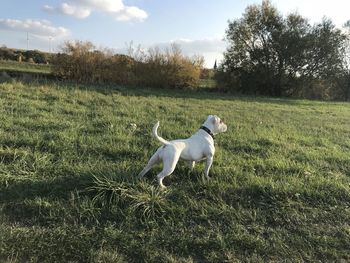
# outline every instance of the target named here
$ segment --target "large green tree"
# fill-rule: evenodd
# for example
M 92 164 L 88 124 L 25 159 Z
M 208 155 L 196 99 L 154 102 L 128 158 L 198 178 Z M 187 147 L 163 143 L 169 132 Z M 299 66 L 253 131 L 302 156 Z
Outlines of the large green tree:
M 226 32 L 226 39 L 228 43 L 228 48 L 224 55 L 224 59 L 218 74 L 220 80 L 229 87 L 241 92 L 277 96 L 292 95 L 299 92 L 302 87 L 311 80 L 328 78 L 338 73 L 342 66 L 342 54 L 341 49 L 345 42 L 345 36 L 340 30 L 336 28 L 330 20 L 324 19 L 321 23 L 311 26 L 305 18 L 295 12 L 285 17 L 268 1 L 263 1 L 261 5 L 251 5 L 247 7 L 242 17 L 229 22 L 228 28 Z
M 344 54 L 343 59 L 344 57 L 343 66 L 344 64 L 343 71 L 343 77 L 341 80 L 340 88 L 340 92 L 344 99 L 346 100 L 350 100 L 350 20 L 344 24 L 344 30 L 346 33 L 347 37 L 343 52 Z

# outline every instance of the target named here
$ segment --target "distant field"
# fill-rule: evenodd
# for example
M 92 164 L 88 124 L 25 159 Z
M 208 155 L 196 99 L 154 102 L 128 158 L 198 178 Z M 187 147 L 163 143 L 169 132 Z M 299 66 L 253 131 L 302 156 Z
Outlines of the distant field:
M 53 84 L 23 84 L 15 81 L 0 84 L 0 262 L 284 262 L 350 262 L 350 103 L 326 103 L 314 101 L 237 97 L 213 93 L 142 89 L 130 89 L 118 87 Z M 180 163 L 175 172 L 164 180 L 167 191 L 158 190 L 155 176 L 161 167 L 156 168 L 141 181 L 135 178 L 159 144 L 151 135 L 151 127 L 160 119 L 159 133 L 165 138 L 170 139 L 187 137 L 197 130 L 208 114 L 218 114 L 228 125 L 228 132 L 217 136 L 216 143 L 217 149 L 209 183 L 202 180 L 203 164 L 198 164 L 190 174 L 186 163 Z M 132 129 L 131 123 L 137 124 L 137 129 Z
M 15 71 L 33 73 L 40 73 L 47 74 L 51 73 L 51 66 L 49 65 L 41 64 L 37 64 L 25 62 L 21 62 L 21 63 L 14 61 L 10 61 L 0 60 L 0 73 L 2 70 L 11 71 Z

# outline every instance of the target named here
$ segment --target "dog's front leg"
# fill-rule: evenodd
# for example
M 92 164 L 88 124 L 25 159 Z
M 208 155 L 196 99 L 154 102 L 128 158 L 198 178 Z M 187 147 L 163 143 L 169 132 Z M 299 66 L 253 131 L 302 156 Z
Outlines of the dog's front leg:
M 195 161 L 189 161 L 190 172 L 191 170 L 192 172 L 195 166 Z
M 195 165 L 195 161 L 187 161 L 189 166 L 189 170 L 187 170 L 187 175 L 189 175 L 193 172 Z
M 211 179 L 210 178 L 209 175 L 209 171 L 213 162 L 213 155 L 209 156 L 208 156 L 206 160 L 205 171 L 204 169 L 204 174 L 207 180 Z

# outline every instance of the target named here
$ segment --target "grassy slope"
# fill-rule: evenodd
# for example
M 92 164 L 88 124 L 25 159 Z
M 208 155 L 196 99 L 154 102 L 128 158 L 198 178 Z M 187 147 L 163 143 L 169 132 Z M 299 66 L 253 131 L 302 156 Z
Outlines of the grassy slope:
M 40 64 L 36 64 L 25 62 L 21 62 L 21 63 L 14 61 L 10 61 L 0 60 L 0 72 L 4 70 L 7 71 L 13 71 L 20 72 L 33 73 L 50 74 L 51 72 L 51 67 L 50 65 Z
M 100 88 L 15 83 L 0 83 L 0 261 L 77 262 L 185 262 L 288 261 L 293 262 L 314 260 L 329 261 L 349 260 L 350 226 L 350 104 L 290 100 L 238 98 L 210 93 L 190 93 L 186 95 L 182 92 L 127 89 L 121 88 L 110 91 Z M 229 128 L 227 133 L 217 136 L 217 151 L 211 171 L 212 180 L 208 183 L 201 180 L 202 164 L 198 164 L 193 173 L 189 174 L 186 164 L 180 164 L 173 174 L 163 181 L 170 187 L 165 191 L 158 190 L 155 178 L 159 166 L 141 181 L 134 179 L 159 144 L 149 134 L 156 120 L 162 121 L 158 132 L 167 139 L 187 137 L 197 129 L 208 114 L 215 114 L 225 118 Z M 132 130 L 129 123 L 137 123 L 138 129 Z

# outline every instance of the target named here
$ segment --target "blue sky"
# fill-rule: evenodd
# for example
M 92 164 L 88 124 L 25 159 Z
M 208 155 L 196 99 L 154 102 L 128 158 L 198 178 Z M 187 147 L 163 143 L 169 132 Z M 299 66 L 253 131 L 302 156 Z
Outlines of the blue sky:
M 211 67 L 216 59 L 220 60 L 225 49 L 224 37 L 227 26 L 227 21 L 240 17 L 248 5 L 262 2 L 255 0 L 101 0 L 34 0 L 30 1 L 16 0 L 2 0 L 0 12 L 0 45 L 5 45 L 9 47 L 27 49 L 27 31 L 29 38 L 29 49 L 49 50 L 57 52 L 64 40 L 89 40 L 99 47 L 105 47 L 112 48 L 120 52 L 125 52 L 126 48 L 131 41 L 136 45 L 140 45 L 145 48 L 156 46 L 165 47 L 171 43 L 175 42 L 179 44 L 186 55 L 203 55 L 206 61 L 206 66 Z M 295 11 L 310 19 L 311 23 L 318 22 L 325 16 L 331 18 L 339 27 L 348 20 L 350 20 L 350 0 L 335 0 L 331 1 L 319 0 L 276 0 L 271 2 L 284 14 Z

